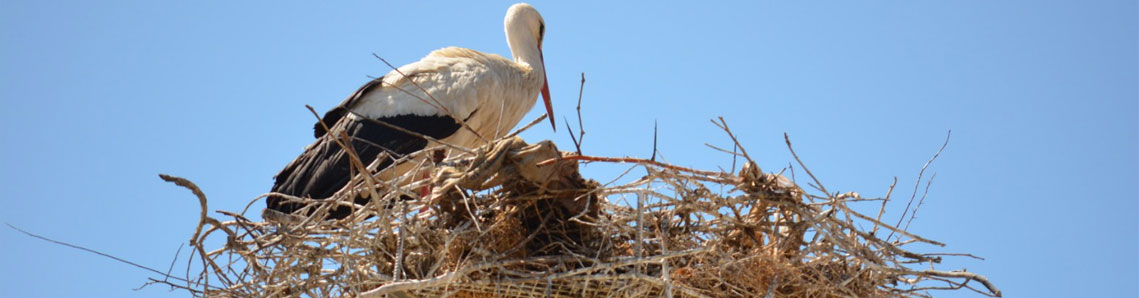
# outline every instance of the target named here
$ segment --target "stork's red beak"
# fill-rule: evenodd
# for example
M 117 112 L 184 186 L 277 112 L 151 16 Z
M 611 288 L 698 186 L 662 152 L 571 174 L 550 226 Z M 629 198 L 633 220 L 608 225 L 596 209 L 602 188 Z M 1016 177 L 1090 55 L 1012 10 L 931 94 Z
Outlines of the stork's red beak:
M 550 97 L 550 93 L 548 83 L 548 73 L 546 70 L 544 63 L 544 58 L 542 55 L 541 47 L 539 44 L 539 53 L 544 73 L 544 80 L 541 92 L 547 112 L 547 115 L 551 123 L 552 128 L 556 133 L 556 126 Z

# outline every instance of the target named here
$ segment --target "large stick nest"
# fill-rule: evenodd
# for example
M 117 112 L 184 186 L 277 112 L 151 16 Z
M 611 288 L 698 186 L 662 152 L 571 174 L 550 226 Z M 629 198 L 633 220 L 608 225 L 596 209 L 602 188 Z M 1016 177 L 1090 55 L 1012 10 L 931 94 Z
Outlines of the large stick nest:
M 361 174 L 332 200 L 290 199 L 309 203 L 308 216 L 288 215 L 266 210 L 264 222 L 251 221 L 240 214 L 222 211 L 225 221 L 208 216 L 205 195 L 187 180 L 169 176 L 163 178 L 193 190 L 202 203 L 201 221 L 190 242 L 195 252 L 186 271 L 188 283 L 160 281 L 204 297 L 401 297 L 424 296 L 485 297 L 617 297 L 640 296 L 729 297 L 928 297 L 930 289 L 971 289 L 981 294 L 1000 297 L 1000 292 L 984 277 L 970 272 L 933 270 L 942 256 L 909 251 L 904 246 L 921 243 L 940 247 L 944 244 L 914 235 L 874 217 L 855 212 L 847 204 L 876 200 L 861 198 L 857 193 L 827 194 L 815 180 L 819 194 L 811 194 L 782 175 L 762 172 L 749 158 L 737 173 L 699 171 L 646 160 L 593 158 L 558 151 L 549 141 L 528 145 L 519 138 L 507 138 L 487 145 L 472 153 L 439 162 L 419 162 L 423 169 L 431 171 L 431 179 L 410 183 L 382 181 Z M 624 185 L 606 186 L 579 176 L 579 162 L 630 162 L 648 174 Z M 339 221 L 320 220 L 332 206 L 348 205 L 357 209 L 353 216 Z M 352 205 L 351 198 L 361 194 L 375 198 L 366 206 Z M 428 184 L 433 192 L 425 199 L 418 195 Z

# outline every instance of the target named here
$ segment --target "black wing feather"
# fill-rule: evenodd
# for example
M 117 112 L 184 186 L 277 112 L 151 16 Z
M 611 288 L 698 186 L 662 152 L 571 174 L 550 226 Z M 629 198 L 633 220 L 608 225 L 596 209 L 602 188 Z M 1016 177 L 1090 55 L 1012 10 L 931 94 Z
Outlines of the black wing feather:
M 345 186 L 352 176 L 351 164 L 347 152 L 336 143 L 333 134 L 326 134 L 318 122 L 316 132 L 317 140 L 300 155 L 277 174 L 271 191 L 303 198 L 326 199 Z M 334 131 L 344 131 L 351 138 L 350 145 L 365 165 L 372 163 L 381 152 L 387 151 L 397 158 L 421 150 L 426 147 L 428 141 L 424 139 L 389 127 L 374 121 L 345 117 L 349 110 L 364 93 L 378 85 L 378 79 L 368 83 L 342 104 L 327 113 L 322 121 Z M 401 115 L 376 119 L 401 128 L 437 139 L 442 139 L 455 133 L 461 126 L 457 121 L 446 115 L 425 116 L 409 115 Z M 299 203 L 287 203 L 281 198 L 271 195 L 267 200 L 268 209 L 291 213 L 306 206 Z M 351 214 L 352 210 L 348 208 L 338 208 L 332 210 L 329 217 L 335 219 L 343 218 Z M 378 169 L 383 169 L 391 165 L 392 159 L 382 161 Z M 355 203 L 362 204 L 367 203 L 367 199 L 358 197 Z

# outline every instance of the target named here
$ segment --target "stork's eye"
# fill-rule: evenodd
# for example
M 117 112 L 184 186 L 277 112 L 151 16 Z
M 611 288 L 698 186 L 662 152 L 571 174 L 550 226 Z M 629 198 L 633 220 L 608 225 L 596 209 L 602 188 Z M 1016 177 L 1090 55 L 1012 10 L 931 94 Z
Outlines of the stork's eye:
M 544 23 L 541 23 L 540 21 L 539 36 L 539 41 L 543 40 L 544 38 L 544 34 L 545 28 Z

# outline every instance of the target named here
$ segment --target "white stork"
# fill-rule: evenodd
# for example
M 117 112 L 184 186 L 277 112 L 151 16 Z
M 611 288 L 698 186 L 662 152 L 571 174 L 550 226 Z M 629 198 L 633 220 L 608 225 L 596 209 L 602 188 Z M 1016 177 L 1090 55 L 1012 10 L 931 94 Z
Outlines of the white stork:
M 335 140 L 343 130 L 350 138 L 352 148 L 362 162 L 378 170 L 390 167 L 394 158 L 376 159 L 384 151 L 397 158 L 429 147 L 429 140 L 384 125 L 389 124 L 454 145 L 471 148 L 503 136 L 516 125 L 533 106 L 540 91 L 553 127 L 554 123 L 541 46 L 545 29 L 544 21 L 536 9 L 527 4 L 521 3 L 509 7 L 504 20 L 505 34 L 514 59 L 463 48 L 451 47 L 433 51 L 419 61 L 403 66 L 365 84 L 339 105 L 326 113 L 314 129 L 317 140 L 275 176 L 272 192 L 305 198 L 326 199 L 345 186 L 352 177 L 351 164 L 347 153 Z M 305 206 L 301 203 L 287 202 L 278 196 L 271 196 L 267 200 L 268 209 L 291 213 Z M 352 214 L 351 208 L 337 208 L 330 211 L 329 218 L 340 219 Z M 410 162 L 392 167 L 395 173 L 388 176 L 399 176 L 411 169 Z M 358 197 L 356 203 L 366 203 L 367 199 Z M 333 133 L 326 133 L 324 126 L 329 127 Z

